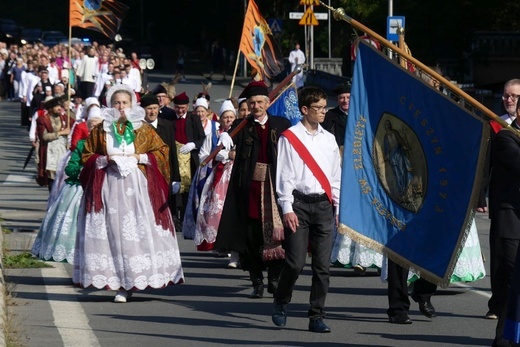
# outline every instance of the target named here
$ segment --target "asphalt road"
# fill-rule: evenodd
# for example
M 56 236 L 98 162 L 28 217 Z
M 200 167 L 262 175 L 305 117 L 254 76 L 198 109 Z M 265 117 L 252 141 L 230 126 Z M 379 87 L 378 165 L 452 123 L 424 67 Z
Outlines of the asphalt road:
M 298 281 L 289 309 L 287 327 L 278 330 L 271 322 L 272 298 L 253 300 L 247 298 L 250 288 L 247 274 L 239 269 L 226 269 L 227 259 L 217 258 L 208 253 L 197 252 L 192 241 L 183 239 L 181 234 L 177 232 L 186 283 L 159 290 L 151 290 L 135 293 L 130 302 L 123 304 L 112 303 L 114 293 L 100 290 L 74 288 L 71 283 L 72 266 L 64 263 L 50 263 L 55 267 L 43 269 L 6 270 L 7 285 L 14 297 L 8 309 L 14 314 L 14 324 L 23 346 L 320 346 L 491 346 L 496 322 L 484 319 L 490 291 L 489 276 L 477 282 L 438 290 L 432 301 L 438 313 L 438 318 L 429 319 L 421 315 L 416 304 L 412 303 L 410 314 L 413 324 L 402 326 L 388 323 L 385 311 L 387 307 L 386 286 L 374 270 L 368 270 L 365 276 L 356 276 L 352 270 L 333 268 L 330 289 L 327 299 L 327 324 L 333 329 L 331 334 L 315 334 L 307 331 L 308 296 L 310 284 L 310 267 L 306 267 Z M 0 102 L 0 187 L 0 215 L 3 227 L 16 231 L 6 236 L 6 248 L 11 251 L 28 249 L 44 215 L 47 190 L 37 186 L 33 178 L 36 172 L 33 162 L 22 171 L 24 159 L 30 147 L 26 130 L 19 125 L 19 103 Z M 489 259 L 489 221 L 485 214 L 478 214 L 476 218 L 483 254 Z M 213 84 L 211 91 L 213 109 L 217 111 L 220 107 L 218 100 L 229 96 L 230 81 Z M 177 85 L 177 92 L 186 91 L 190 97 L 203 90 L 200 82 L 205 81 L 201 76 L 188 76 L 188 82 Z M 156 82 L 168 81 L 172 76 L 149 73 L 148 78 L 151 88 Z M 232 95 L 237 95 L 242 90 L 239 86 Z

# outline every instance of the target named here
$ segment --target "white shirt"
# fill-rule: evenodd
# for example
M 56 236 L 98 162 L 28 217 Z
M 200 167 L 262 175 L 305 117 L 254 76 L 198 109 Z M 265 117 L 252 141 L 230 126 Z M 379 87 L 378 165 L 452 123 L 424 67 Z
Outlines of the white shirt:
M 304 53 L 299 49 L 298 50 L 294 49 L 296 50 L 291 51 L 289 57 L 289 62 L 291 63 L 292 69 L 293 70 L 296 65 L 304 64 L 306 60 L 305 57 Z M 297 58 L 297 63 L 296 61 Z
M 512 123 L 516 118 L 517 117 L 512 117 L 507 113 L 499 117 L 503 120 L 508 124 L 512 124 Z
M 149 124 L 155 128 L 157 128 L 158 124 L 158 118 L 156 118 L 156 120 L 152 122 L 148 122 L 148 124 Z
M 36 140 L 36 132 L 37 126 L 36 121 L 38 117 L 38 112 L 36 111 L 32 117 L 31 122 L 30 130 L 29 131 L 29 138 L 31 142 L 37 141 Z
M 276 190 L 279 197 L 277 200 L 282 209 L 283 214 L 293 212 L 292 204 L 294 203 L 293 190 L 296 190 L 301 193 L 306 195 L 311 194 L 324 194 L 324 190 L 309 168 L 305 164 L 299 155 L 289 142 L 286 137 L 282 135 L 279 140 L 278 145 L 278 149 L 276 179 Z M 332 190 L 332 198 L 337 214 L 339 211 L 339 197 L 341 177 L 340 154 L 334 135 L 326 131 L 319 124 L 317 131 L 313 134 L 309 133 L 300 121 L 290 129 L 301 141 L 310 153 L 329 180 Z
M 31 106 L 31 102 L 33 98 L 33 92 L 35 88 L 40 81 L 40 77 L 37 76 L 31 73 L 30 74 L 26 74 L 26 79 L 24 83 L 24 87 L 25 91 L 24 90 L 24 95 L 26 98 L 26 106 L 29 107 Z
M 103 89 L 107 83 L 109 81 L 114 79 L 112 78 L 114 78 L 112 74 L 109 75 L 108 73 L 102 73 L 98 78 L 95 83 L 94 94 L 95 97 L 99 98 Z
M 59 81 L 59 72 L 57 66 L 49 64 L 47 67 L 48 72 L 48 76 L 50 83 L 54 85 L 55 83 Z
M 76 73 L 78 77 L 80 77 L 82 82 L 95 82 L 99 73 L 98 68 L 98 58 L 94 56 L 95 57 L 90 57 L 87 55 L 85 55 L 78 67 L 78 69 Z
M 213 139 L 212 141 L 211 126 L 210 129 L 210 133 L 206 135 L 205 139 L 199 151 L 199 158 L 200 162 L 204 161 L 211 153 L 212 151 Z M 217 140 L 220 133 L 219 130 L 220 124 L 215 122 L 216 126 L 217 134 Z M 212 121 L 208 121 L 209 124 Z
M 140 86 L 136 83 L 138 82 L 129 76 L 127 76 L 121 79 L 122 84 L 129 86 L 134 92 L 139 92 L 140 90 Z

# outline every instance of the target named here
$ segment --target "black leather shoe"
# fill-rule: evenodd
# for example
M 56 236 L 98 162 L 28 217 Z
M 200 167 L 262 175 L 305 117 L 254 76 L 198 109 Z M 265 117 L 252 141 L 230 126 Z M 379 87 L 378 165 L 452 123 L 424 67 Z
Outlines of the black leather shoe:
M 492 347 L 508 347 L 515 346 L 514 344 L 509 341 L 502 338 L 497 339 L 496 337 L 493 341 Z
M 253 299 L 259 299 L 263 298 L 264 288 L 263 284 L 261 285 L 257 285 L 253 287 L 253 291 L 252 292 L 248 297 L 248 298 Z
M 316 317 L 318 318 L 310 319 L 308 329 L 309 327 L 309 331 L 320 333 L 327 333 L 331 332 L 331 330 L 324 322 L 322 317 Z
M 419 308 L 421 313 L 425 316 L 429 318 L 433 318 L 436 317 L 436 313 L 435 309 L 431 303 L 429 302 L 419 302 Z
M 412 324 L 412 322 L 410 318 L 405 314 L 398 314 L 400 315 L 390 316 L 389 318 L 389 322 L 395 324 Z
M 277 326 L 282 327 L 286 325 L 287 315 L 286 305 L 280 304 L 275 304 L 274 310 L 272 315 L 272 319 L 273 323 Z

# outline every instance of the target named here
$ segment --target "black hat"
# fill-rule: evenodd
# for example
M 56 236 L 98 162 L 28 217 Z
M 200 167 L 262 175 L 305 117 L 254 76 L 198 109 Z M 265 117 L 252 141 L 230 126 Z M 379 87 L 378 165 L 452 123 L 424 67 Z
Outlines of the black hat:
M 142 108 L 146 108 L 148 106 L 156 104 L 159 105 L 158 99 L 157 96 L 154 95 L 150 93 L 146 93 L 148 94 L 143 95 L 140 100 L 140 105 Z
M 78 90 L 74 90 L 74 92 L 73 94 L 71 89 L 71 94 L 73 98 L 83 98 L 81 92 Z
M 350 83 L 343 83 L 334 88 L 333 92 L 337 95 L 343 94 L 346 93 L 351 93 L 351 87 Z
M 51 99 L 47 101 L 46 101 L 44 105 L 46 109 L 50 109 L 56 106 L 57 106 L 61 105 L 62 101 L 61 102 L 61 97 L 55 97 Z
M 48 71 L 47 67 L 42 65 L 43 66 L 39 66 L 38 69 L 38 73 L 44 72 L 48 73 Z
M 239 97 L 240 98 L 251 98 L 249 97 L 260 95 L 269 96 L 269 93 L 267 85 L 262 81 L 253 81 L 248 84 L 242 92 Z
M 159 84 L 152 90 L 152 93 L 155 95 L 162 93 L 163 94 L 168 94 L 166 89 L 163 85 Z

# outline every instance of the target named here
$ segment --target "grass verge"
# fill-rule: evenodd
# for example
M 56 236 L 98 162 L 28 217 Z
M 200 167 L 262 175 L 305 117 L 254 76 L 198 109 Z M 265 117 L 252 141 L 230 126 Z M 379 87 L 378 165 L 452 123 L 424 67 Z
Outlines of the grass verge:
M 4 256 L 3 262 L 4 268 L 8 269 L 23 268 L 43 268 L 52 267 L 52 266 L 38 259 L 28 252 L 24 252 L 17 254 L 8 254 Z

